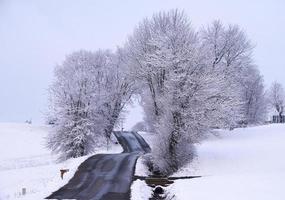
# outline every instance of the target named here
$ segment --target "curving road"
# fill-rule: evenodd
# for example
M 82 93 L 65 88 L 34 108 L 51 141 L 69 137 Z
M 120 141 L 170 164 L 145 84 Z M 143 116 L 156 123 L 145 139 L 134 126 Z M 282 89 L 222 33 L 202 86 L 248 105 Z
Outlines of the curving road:
M 67 199 L 90 200 L 126 200 L 130 199 L 130 188 L 133 178 L 136 161 L 140 155 L 150 152 L 151 150 L 149 146 L 139 134 L 135 132 L 118 131 L 114 133 L 118 141 L 123 148 L 123 152 L 120 154 L 99 154 L 92 156 L 82 163 L 71 180 L 64 186 L 45 199 Z

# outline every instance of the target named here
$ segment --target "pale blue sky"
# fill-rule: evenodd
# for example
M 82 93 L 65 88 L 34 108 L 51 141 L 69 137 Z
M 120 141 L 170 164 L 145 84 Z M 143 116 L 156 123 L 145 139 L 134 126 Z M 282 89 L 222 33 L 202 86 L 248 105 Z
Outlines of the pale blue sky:
M 239 24 L 247 33 L 249 37 L 256 45 L 254 59 L 259 66 L 267 85 L 276 80 L 285 85 L 285 61 L 284 57 L 285 47 L 285 1 L 279 0 L 241 0 L 237 1 L 221 0 L 199 0 L 146 0 L 142 1 L 130 0 L 106 0 L 102 1 L 96 0 L 0 0 L 0 121 L 22 122 L 31 118 L 37 123 L 41 122 L 46 108 L 46 90 L 52 79 L 53 67 L 64 59 L 65 55 L 75 50 L 82 49 L 95 50 L 99 48 L 109 48 L 114 49 L 117 45 L 122 45 L 126 38 L 130 34 L 137 23 L 145 17 L 151 16 L 154 12 L 176 8 L 184 10 L 196 28 L 206 25 L 215 19 L 219 19 L 224 22 Z

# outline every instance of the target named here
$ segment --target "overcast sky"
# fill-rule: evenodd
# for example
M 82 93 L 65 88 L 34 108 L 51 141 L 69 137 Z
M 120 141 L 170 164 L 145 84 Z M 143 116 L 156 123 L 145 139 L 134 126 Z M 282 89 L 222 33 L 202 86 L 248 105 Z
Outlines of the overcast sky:
M 281 0 L 201 0 L 115 0 L 7 0 L 0 0 L 0 121 L 11 122 L 22 122 L 29 118 L 38 123 L 42 122 L 47 104 L 47 89 L 53 78 L 53 68 L 57 63 L 61 63 L 67 53 L 80 49 L 95 50 L 99 48 L 107 48 L 114 49 L 118 46 L 122 45 L 137 23 L 145 17 L 151 16 L 154 12 L 176 8 L 183 9 L 189 17 L 192 23 L 197 29 L 208 24 L 215 19 L 219 19 L 225 23 L 239 24 L 256 46 L 254 54 L 255 61 L 264 76 L 265 82 L 268 86 L 274 80 L 281 82 L 285 87 L 285 61 L 284 57 L 285 47 L 285 1 Z M 132 113 L 137 114 L 141 110 L 137 109 Z

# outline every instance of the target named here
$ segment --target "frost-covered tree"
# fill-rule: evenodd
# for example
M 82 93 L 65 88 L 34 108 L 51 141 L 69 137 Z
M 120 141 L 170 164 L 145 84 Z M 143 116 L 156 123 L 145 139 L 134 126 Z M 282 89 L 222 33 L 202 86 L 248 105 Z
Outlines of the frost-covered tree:
M 267 113 L 267 104 L 264 86 L 263 82 L 263 78 L 260 74 L 258 70 L 255 66 L 249 66 L 243 70 L 241 79 L 239 79 L 241 87 L 242 87 L 243 95 L 244 109 L 244 122 L 247 124 L 261 124 L 265 122 L 266 121 Z
M 93 84 L 94 86 L 94 77 L 98 76 L 96 73 L 96 59 L 93 53 L 86 51 L 79 51 L 67 56 L 64 62 L 55 68 L 55 79 L 50 88 L 50 95 L 51 105 L 50 116 L 54 116 L 53 119 L 56 119 L 54 126 L 55 126 L 55 133 L 50 134 L 48 140 L 48 147 L 52 149 L 55 153 L 60 153 L 60 159 L 65 159 L 73 157 L 77 157 L 85 155 L 93 151 L 94 146 L 99 142 L 101 135 L 94 137 L 96 129 L 96 125 L 93 119 L 94 107 L 91 106 L 95 94 Z
M 91 52 L 82 50 L 68 55 L 63 63 L 55 68 L 55 79 L 50 88 L 50 106 L 49 118 L 53 119 L 54 127 L 54 133 L 50 134 L 48 141 L 48 145 L 53 151 L 61 154 L 60 158 L 63 159 L 82 156 L 87 154 L 93 152 L 95 147 L 102 145 L 105 137 L 109 141 L 111 133 L 119 117 L 119 114 L 130 97 L 132 84 L 126 76 L 125 70 L 121 60 L 119 54 L 114 54 L 109 51 L 104 51 L 100 50 L 96 52 Z
M 246 120 L 246 103 L 244 97 L 244 87 L 240 84 L 246 81 L 244 76 L 244 72 L 253 65 L 252 56 L 252 51 L 253 47 L 251 43 L 242 30 L 236 25 L 230 25 L 226 27 L 219 21 L 214 21 L 211 25 L 206 28 L 204 28 L 200 31 L 200 35 L 202 42 L 202 46 L 205 60 L 207 61 L 207 65 L 212 67 L 217 73 L 223 75 L 227 83 L 225 86 L 227 88 L 228 96 L 232 96 L 236 103 L 230 110 L 232 114 L 231 116 L 229 115 L 226 126 L 234 127 L 239 123 Z
M 228 91 L 227 82 L 222 74 L 206 62 L 204 48 L 200 41 L 198 33 L 194 31 L 187 18 L 183 12 L 174 10 L 169 12 L 163 12 L 153 16 L 151 19 L 145 19 L 135 30 L 132 36 L 130 37 L 126 46 L 129 52 L 130 60 L 130 65 L 133 66 L 133 75 L 141 81 L 142 88 L 144 88 L 142 98 L 142 104 L 147 116 L 147 122 L 157 134 L 159 143 L 154 150 L 153 157 L 153 170 L 165 174 L 171 174 L 192 158 L 193 158 L 194 152 L 192 144 L 200 140 L 210 127 L 228 124 L 227 121 L 232 114 L 228 111 L 235 106 L 238 106 L 233 95 Z
M 285 106 L 285 92 L 283 86 L 279 83 L 278 82 L 274 82 L 271 86 L 268 97 L 270 105 L 273 107 L 278 114 L 280 118 L 284 112 Z
M 170 115 L 167 115 L 170 101 L 168 101 L 167 92 L 172 97 L 169 92 L 166 80 L 170 79 L 170 72 L 175 69 L 175 66 L 182 64 L 188 59 L 187 56 L 193 48 L 190 43 L 195 43 L 195 34 L 191 29 L 183 13 L 176 11 L 172 11 L 168 13 L 161 13 L 154 15 L 152 19 L 145 19 L 135 30 L 133 35 L 128 39 L 127 47 L 130 58 L 130 65 L 133 66 L 133 75 L 140 80 L 141 86 L 144 88 L 142 96 L 142 104 L 146 114 L 147 122 L 151 129 L 157 133 L 159 138 L 163 143 L 158 150 L 154 150 L 154 156 L 160 155 L 162 163 L 154 163 L 158 169 L 154 169 L 166 173 L 173 170 L 178 167 L 178 153 L 177 149 L 178 145 L 172 140 L 176 140 L 171 135 L 175 134 L 172 130 L 168 129 L 164 131 L 162 128 L 166 128 L 166 126 L 172 128 L 173 121 L 168 125 Z M 187 148 L 188 144 L 183 147 Z M 177 55 L 174 54 L 176 50 Z
M 108 147 L 111 135 L 112 132 L 120 117 L 122 117 L 122 112 L 126 104 L 130 101 L 131 97 L 135 90 L 134 83 L 134 79 L 131 78 L 129 74 L 129 69 L 127 64 L 126 57 L 125 53 L 123 49 L 118 49 L 116 54 L 110 54 L 111 62 L 106 74 L 106 78 L 104 95 L 101 94 L 104 99 L 103 104 L 99 113 L 105 119 L 101 123 L 105 125 L 103 130 L 107 143 L 107 147 Z
M 153 150 L 152 170 L 164 174 L 171 174 L 193 158 L 195 151 L 192 145 L 201 140 L 212 127 L 233 127 L 245 117 L 244 110 L 245 105 L 243 97 L 244 90 L 241 86 L 241 72 L 252 64 L 251 57 L 252 46 L 243 32 L 236 26 L 225 27 L 217 21 L 207 28 L 197 32 L 193 29 L 186 15 L 178 10 L 155 14 L 152 18 L 143 20 L 134 31 L 133 35 L 129 38 L 126 47 L 129 57 L 129 64 L 132 68 L 132 75 L 138 79 L 142 89 L 142 105 L 146 114 L 146 121 L 149 126 L 157 135 L 159 143 Z

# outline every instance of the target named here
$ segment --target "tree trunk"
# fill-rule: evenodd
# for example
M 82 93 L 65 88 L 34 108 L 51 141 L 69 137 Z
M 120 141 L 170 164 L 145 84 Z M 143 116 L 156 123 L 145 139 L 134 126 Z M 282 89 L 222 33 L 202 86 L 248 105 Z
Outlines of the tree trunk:
M 111 139 L 111 135 L 115 125 L 119 117 L 121 110 L 121 101 L 119 100 L 117 100 L 112 111 L 110 112 L 112 112 L 111 119 L 110 118 L 109 123 L 105 129 L 105 135 L 107 143 L 107 151 L 109 148 L 110 141 Z
M 278 123 L 282 123 L 283 119 L 282 121 L 282 116 L 283 112 L 281 110 L 279 113 L 279 118 Z
M 177 152 L 177 147 L 181 134 L 180 132 L 182 123 L 181 122 L 181 115 L 179 112 L 175 112 L 171 115 L 173 115 L 173 122 L 174 130 L 172 131 L 169 143 L 169 151 L 171 159 L 171 167 L 174 171 L 178 170 L 179 166 L 178 167 Z

